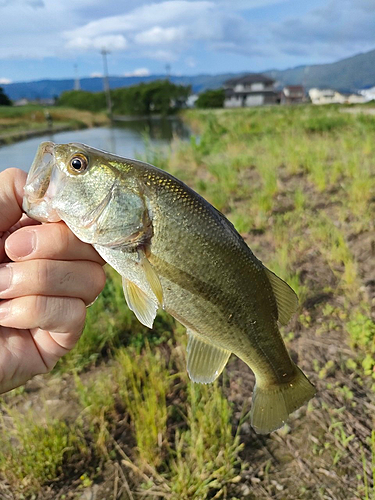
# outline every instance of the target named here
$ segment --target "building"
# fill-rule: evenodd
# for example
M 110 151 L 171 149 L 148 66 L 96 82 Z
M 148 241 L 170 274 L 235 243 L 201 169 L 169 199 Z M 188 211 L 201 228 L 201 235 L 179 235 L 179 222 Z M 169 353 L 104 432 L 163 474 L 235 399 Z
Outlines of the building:
M 322 90 L 315 88 L 309 89 L 309 96 L 313 104 L 321 105 L 322 104 L 357 104 L 362 103 L 367 101 L 363 94 L 362 95 L 353 93 L 351 94 L 344 94 L 332 89 L 326 89 Z
M 277 93 L 274 86 L 275 82 L 274 80 L 265 76 L 266 75 L 250 73 L 238 78 L 234 78 L 226 81 L 224 84 L 225 95 L 224 106 L 226 108 L 245 107 L 258 106 L 268 104 L 275 104 L 277 101 Z
M 372 100 L 375 100 L 375 86 L 370 88 L 361 90 L 359 91 L 360 95 L 362 95 L 364 99 L 364 102 L 368 102 Z
M 341 93 L 335 90 L 331 89 L 321 89 L 313 88 L 309 90 L 309 96 L 311 100 L 312 104 L 318 105 L 327 104 L 344 104 L 346 101 L 346 97 Z
M 367 102 L 368 102 L 369 99 L 368 99 L 364 96 L 362 94 L 358 94 L 354 93 L 347 96 L 347 101 L 345 101 L 349 104 L 361 104 Z
M 296 104 L 301 103 L 305 101 L 305 91 L 303 85 L 290 85 L 284 87 L 281 92 L 280 99 L 280 103 L 289 105 L 292 104 Z

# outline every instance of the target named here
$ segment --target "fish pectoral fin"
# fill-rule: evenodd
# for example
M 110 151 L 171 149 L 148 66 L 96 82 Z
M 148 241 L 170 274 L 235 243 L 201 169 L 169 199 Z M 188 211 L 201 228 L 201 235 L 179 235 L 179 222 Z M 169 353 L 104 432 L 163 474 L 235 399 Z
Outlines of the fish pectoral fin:
M 188 328 L 187 331 L 188 335 L 187 356 L 187 371 L 192 381 L 200 383 L 211 383 L 218 377 L 223 370 L 230 356 L 231 352 L 216 346 L 207 341 Z
M 128 305 L 129 309 L 133 311 L 137 318 L 142 324 L 151 329 L 158 309 L 158 304 L 136 285 L 132 282 L 123 277 L 123 288 L 126 301 Z
M 282 325 L 286 325 L 297 310 L 298 306 L 298 298 L 296 294 L 292 288 L 284 281 L 271 271 L 265 267 L 266 274 L 269 280 L 275 295 L 277 305 L 278 315 L 278 320 Z
M 144 271 L 145 277 L 149 284 L 151 289 L 159 303 L 160 306 L 163 307 L 163 292 L 159 277 L 155 270 L 145 255 L 144 252 L 139 250 L 140 260 L 140 264 Z

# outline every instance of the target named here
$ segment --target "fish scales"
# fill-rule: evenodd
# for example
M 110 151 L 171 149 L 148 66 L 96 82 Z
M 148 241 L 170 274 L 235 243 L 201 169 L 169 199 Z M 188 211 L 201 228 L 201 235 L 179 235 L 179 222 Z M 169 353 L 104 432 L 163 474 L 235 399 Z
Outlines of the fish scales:
M 150 183 L 148 196 L 154 215 L 154 234 L 151 250 L 151 259 L 160 277 L 165 279 L 165 307 L 185 325 L 191 327 L 201 335 L 207 336 L 220 346 L 228 348 L 247 363 L 253 365 L 262 365 L 259 355 L 263 358 L 265 351 L 260 340 L 260 330 L 276 329 L 277 309 L 271 286 L 266 276 L 262 265 L 228 221 L 196 193 L 169 176 L 165 173 L 148 169 L 144 176 Z M 275 371 L 275 380 L 280 381 L 285 370 L 290 371 L 292 366 L 280 336 L 271 336 L 267 339 L 275 358 L 268 356 L 269 364 L 266 369 Z M 164 233 L 172 236 L 173 245 L 163 237 Z M 268 314 L 262 320 L 262 313 L 266 309 Z M 183 318 L 190 318 L 187 325 Z M 211 303 L 213 308 L 207 310 Z
M 83 241 L 93 244 L 102 257 L 122 275 L 125 298 L 130 308 L 142 323 L 151 328 L 158 308 L 162 307 L 185 326 L 188 334 L 187 369 L 192 380 L 205 383 L 213 381 L 222 371 L 232 352 L 250 366 L 256 377 L 251 414 L 252 425 L 258 433 L 267 433 L 281 426 L 291 413 L 314 395 L 315 389 L 291 359 L 279 332 L 278 323 L 286 324 L 297 308 L 297 298 L 289 286 L 265 267 L 255 256 L 229 221 L 197 193 L 170 174 L 151 165 L 119 157 L 79 144 L 57 145 L 45 142 L 39 148 L 25 187 L 24 208 L 30 216 L 42 221 L 64 220 L 74 233 Z

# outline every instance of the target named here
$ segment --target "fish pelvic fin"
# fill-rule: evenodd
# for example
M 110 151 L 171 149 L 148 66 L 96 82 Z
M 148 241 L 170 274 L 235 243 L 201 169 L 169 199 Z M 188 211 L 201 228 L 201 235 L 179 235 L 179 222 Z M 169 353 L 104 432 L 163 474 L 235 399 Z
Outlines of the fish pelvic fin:
M 151 329 L 158 309 L 158 303 L 150 297 L 134 283 L 124 278 L 122 279 L 124 294 L 127 303 L 130 310 L 133 311 L 137 318 L 142 324 Z
M 282 325 L 286 325 L 297 310 L 298 306 L 298 298 L 295 292 L 288 284 L 267 268 L 264 268 L 274 293 L 277 305 L 278 316 L 278 320 Z
M 204 339 L 195 332 L 188 328 L 187 331 L 188 335 L 187 356 L 187 371 L 192 381 L 205 384 L 213 382 L 222 372 L 230 356 L 231 352 L 216 346 Z
M 290 414 L 296 410 L 313 397 L 316 392 L 315 388 L 299 368 L 296 366 L 296 373 L 294 377 L 286 383 L 275 385 L 269 387 L 265 384 L 255 385 L 252 402 L 251 414 L 251 424 L 255 431 L 260 434 L 267 434 L 281 427 L 287 420 Z
M 163 307 L 163 292 L 159 277 L 153 267 L 145 256 L 143 252 L 139 251 L 140 260 L 140 264 L 143 269 L 146 279 L 148 282 L 152 291 L 154 294 L 160 306 Z

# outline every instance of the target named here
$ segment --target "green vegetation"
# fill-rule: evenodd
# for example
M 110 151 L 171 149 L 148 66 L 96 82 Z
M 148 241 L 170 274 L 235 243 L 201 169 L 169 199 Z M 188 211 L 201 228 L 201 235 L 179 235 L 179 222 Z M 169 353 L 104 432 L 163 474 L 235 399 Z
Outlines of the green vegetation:
M 254 380 L 249 368 L 234 357 L 216 384 L 202 386 L 189 382 L 186 372 L 186 336 L 183 328 L 163 311 L 157 318 L 153 330 L 145 329 L 125 306 L 119 276 L 109 268 L 106 289 L 89 311 L 85 332 L 76 348 L 59 362 L 52 375 L 38 377 L 24 388 L 4 396 L 0 458 L 0 497 L 7 499 L 38 496 L 44 499 L 80 498 L 85 490 L 88 497 L 98 487 L 97 498 L 238 499 L 316 500 L 354 498 L 370 500 L 375 494 L 375 431 L 374 420 L 375 396 L 374 256 L 375 144 L 373 140 L 375 117 L 343 113 L 336 107 L 318 108 L 303 106 L 211 111 L 201 110 L 188 111 L 183 115 L 197 135 L 188 142 L 174 142 L 168 156 L 150 147 L 146 158 L 187 182 L 227 215 L 255 253 L 265 264 L 290 283 L 300 297 L 300 310 L 282 333 L 294 358 L 317 386 L 318 396 L 291 417 L 290 423 L 267 438 L 254 435 L 247 419 Z
M 90 111 L 95 112 L 105 111 L 106 107 L 106 100 L 104 92 L 100 92 L 96 93 L 86 91 L 78 90 L 73 90 L 71 91 L 66 91 L 62 93 L 58 100 L 58 105 L 61 106 L 70 107 L 75 109 L 86 110 Z
M 0 87 L 0 106 L 10 106 L 12 105 L 12 101 L 9 98 L 5 93 L 2 87 Z
M 47 120 L 46 112 L 48 112 L 52 120 L 52 127 L 54 132 L 70 129 L 77 129 L 102 125 L 108 123 L 108 119 L 103 112 L 100 114 L 87 111 L 79 111 L 75 109 L 69 108 L 44 107 L 39 105 L 29 105 L 17 107 L 3 106 L 0 105 L 0 144 L 5 143 L 10 143 L 40 133 L 42 134 L 49 130 L 51 125 Z
M 195 104 L 197 108 L 222 108 L 224 103 L 225 95 L 223 89 L 218 89 L 214 90 L 207 90 L 199 94 L 198 98 Z
M 268 73 L 268 75 L 284 85 L 299 85 L 303 82 L 306 87 L 331 88 L 341 90 L 347 92 L 351 92 L 355 89 L 371 88 L 374 84 L 375 78 L 375 50 L 371 50 L 333 63 L 301 66 L 284 70 L 274 70 Z
M 117 115 L 142 115 L 140 116 L 155 114 L 167 115 L 177 111 L 183 106 L 191 91 L 190 86 L 176 85 L 167 80 L 160 80 L 111 90 L 111 96 L 113 107 L 113 113 Z M 78 109 L 94 111 L 106 111 L 106 100 L 104 92 L 93 93 L 82 91 L 70 91 L 62 93 L 57 104 Z

